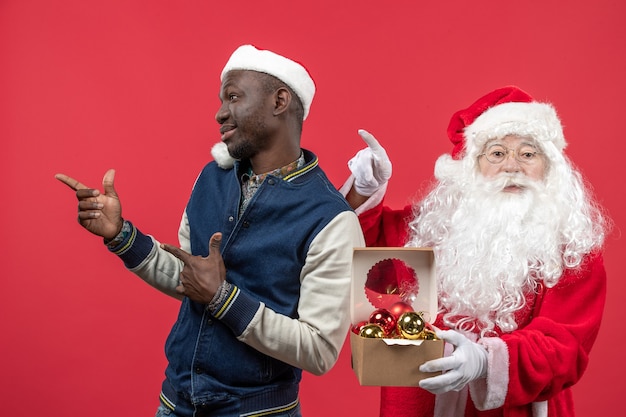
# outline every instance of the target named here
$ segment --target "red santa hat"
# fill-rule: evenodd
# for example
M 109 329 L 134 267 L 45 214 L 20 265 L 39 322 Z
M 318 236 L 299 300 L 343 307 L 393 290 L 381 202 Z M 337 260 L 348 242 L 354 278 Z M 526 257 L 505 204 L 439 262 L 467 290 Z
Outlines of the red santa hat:
M 529 136 L 534 138 L 539 144 L 544 146 L 551 142 L 559 152 L 564 149 L 566 144 L 561 123 L 554 108 L 550 104 L 537 102 L 527 93 L 515 86 L 508 86 L 494 90 L 480 98 L 467 108 L 457 111 L 452 117 L 449 124 L 447 134 L 453 145 L 452 158 L 459 160 L 464 156 L 467 149 L 480 149 L 490 139 L 499 138 L 509 135 Z
M 289 86 L 298 97 L 302 104 L 304 112 L 303 120 L 307 118 L 316 89 L 315 84 L 309 73 L 302 64 L 268 50 L 262 50 L 250 45 L 242 45 L 235 50 L 222 70 L 220 81 L 230 70 L 250 70 L 265 73 L 274 76 Z M 226 144 L 218 141 L 211 150 L 211 154 L 220 167 L 228 169 L 233 166 L 234 160 L 228 152 Z

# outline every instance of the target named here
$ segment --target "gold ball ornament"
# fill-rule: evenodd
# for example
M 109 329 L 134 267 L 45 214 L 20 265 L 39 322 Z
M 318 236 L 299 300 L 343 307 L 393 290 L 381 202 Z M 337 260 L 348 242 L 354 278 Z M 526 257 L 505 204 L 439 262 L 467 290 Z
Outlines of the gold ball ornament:
M 434 331 L 428 329 L 424 329 L 423 334 L 423 339 L 428 340 L 439 340 Z
M 425 327 L 425 322 L 421 315 L 417 312 L 413 311 L 403 313 L 398 320 L 397 324 L 397 328 L 398 332 L 403 338 L 407 339 L 414 340 L 422 338 Z
M 385 333 L 383 329 L 380 325 L 371 323 L 363 326 L 359 333 L 360 336 L 366 338 L 385 338 Z

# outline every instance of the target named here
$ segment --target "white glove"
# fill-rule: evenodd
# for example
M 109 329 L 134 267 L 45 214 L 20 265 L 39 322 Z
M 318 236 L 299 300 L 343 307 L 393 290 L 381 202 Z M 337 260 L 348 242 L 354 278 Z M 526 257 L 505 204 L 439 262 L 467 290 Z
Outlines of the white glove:
M 434 394 L 439 394 L 454 390 L 459 391 L 470 382 L 477 379 L 486 377 L 488 364 L 488 353 L 484 347 L 471 341 L 462 334 L 453 330 L 438 331 L 437 336 L 441 339 L 457 347 L 450 356 L 429 361 L 421 365 L 419 369 L 423 372 L 431 372 L 444 371 L 441 375 L 424 379 L 419 382 L 420 387 Z
M 368 147 L 361 150 L 351 159 L 348 162 L 348 166 L 354 177 L 355 177 L 354 186 L 357 193 L 364 196 L 371 196 L 390 179 L 392 172 L 392 165 L 385 150 L 379 143 L 373 135 L 361 128 L 358 133 L 366 143 Z

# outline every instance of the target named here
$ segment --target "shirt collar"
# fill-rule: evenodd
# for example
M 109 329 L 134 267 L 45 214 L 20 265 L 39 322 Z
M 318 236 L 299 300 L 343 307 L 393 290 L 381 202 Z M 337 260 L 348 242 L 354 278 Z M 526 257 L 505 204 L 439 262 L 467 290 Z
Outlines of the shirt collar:
M 262 174 L 256 174 L 252 171 L 251 166 L 248 170 L 247 176 L 249 177 L 249 181 L 258 184 L 262 183 L 267 176 L 270 175 L 280 178 L 283 178 L 293 172 L 299 169 L 304 166 L 305 162 L 304 154 L 301 152 L 298 159 L 284 166 Z

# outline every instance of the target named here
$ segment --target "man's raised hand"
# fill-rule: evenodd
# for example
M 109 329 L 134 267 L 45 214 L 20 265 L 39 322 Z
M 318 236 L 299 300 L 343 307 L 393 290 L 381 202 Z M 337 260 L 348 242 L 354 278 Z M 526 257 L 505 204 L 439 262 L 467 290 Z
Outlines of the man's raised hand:
M 86 229 L 92 233 L 107 239 L 112 239 L 119 233 L 123 225 L 123 220 L 121 214 L 121 204 L 114 187 L 115 170 L 111 169 L 105 173 L 102 183 L 104 195 L 97 189 L 90 188 L 73 178 L 61 173 L 55 175 L 55 178 L 65 184 L 74 191 L 78 202 L 78 222 Z

